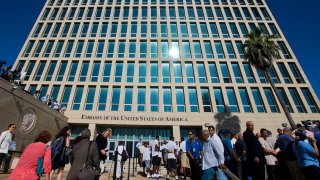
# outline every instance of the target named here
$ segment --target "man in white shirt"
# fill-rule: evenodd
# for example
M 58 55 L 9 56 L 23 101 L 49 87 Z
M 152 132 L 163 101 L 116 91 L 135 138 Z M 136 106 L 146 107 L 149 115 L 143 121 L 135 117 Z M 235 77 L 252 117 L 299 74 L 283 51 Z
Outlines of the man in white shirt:
M 151 158 L 150 157 L 151 153 L 150 149 L 149 144 L 148 142 L 145 142 L 144 145 L 145 148 L 143 149 L 142 156 L 143 163 L 145 167 L 147 170 L 147 178 L 148 178 L 152 177 L 150 175 L 151 162 Z
M 2 164 L 3 160 L 8 152 L 9 151 L 9 147 L 12 140 L 12 132 L 16 129 L 16 125 L 14 124 L 9 124 L 8 129 L 7 131 L 3 131 L 1 134 L 0 139 L 0 167 Z M 6 173 L 5 171 L 4 173 Z
M 123 141 L 119 141 L 117 149 L 116 148 L 117 154 L 116 169 L 116 178 L 119 179 L 117 178 L 122 179 L 123 177 L 122 178 L 123 171 L 123 165 L 122 156 L 121 156 L 124 149 L 125 151 L 124 143 Z
M 181 158 L 181 162 L 182 172 L 182 176 L 185 180 L 186 179 L 186 175 L 187 169 L 191 169 L 190 168 L 189 160 L 186 153 L 186 142 L 182 136 L 181 138 L 180 148 Z
M 238 134 L 235 133 L 233 136 L 233 137 L 230 142 L 231 142 L 232 147 L 234 150 L 234 146 L 236 142 L 238 139 Z
M 174 137 L 172 136 L 170 136 L 170 140 L 166 145 L 168 154 L 167 167 L 167 178 L 165 179 L 169 180 L 169 173 L 173 171 L 175 175 L 175 179 L 178 179 L 176 168 L 177 158 L 176 151 L 177 153 L 177 147 L 175 142 L 174 141 Z
M 159 155 L 160 147 L 159 136 L 156 136 L 156 137 L 152 144 L 152 158 L 153 172 L 152 176 L 153 178 L 157 178 L 160 177 L 159 170 L 160 165 L 161 161 L 161 157 Z

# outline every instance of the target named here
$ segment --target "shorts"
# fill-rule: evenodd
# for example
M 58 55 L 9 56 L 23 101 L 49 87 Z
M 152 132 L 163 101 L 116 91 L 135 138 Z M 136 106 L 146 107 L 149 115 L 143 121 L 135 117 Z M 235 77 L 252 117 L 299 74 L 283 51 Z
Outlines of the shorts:
M 186 153 L 183 153 L 181 156 L 181 167 L 184 168 L 190 168 L 190 165 L 189 160 Z
M 176 166 L 176 159 L 168 159 L 167 162 L 167 170 L 173 170 L 177 169 Z
M 143 160 L 144 167 L 148 169 L 152 168 L 151 167 L 151 161 L 149 160 L 145 160 L 144 162 Z
M 160 166 L 161 162 L 161 158 L 157 156 L 153 156 L 152 159 L 152 165 Z

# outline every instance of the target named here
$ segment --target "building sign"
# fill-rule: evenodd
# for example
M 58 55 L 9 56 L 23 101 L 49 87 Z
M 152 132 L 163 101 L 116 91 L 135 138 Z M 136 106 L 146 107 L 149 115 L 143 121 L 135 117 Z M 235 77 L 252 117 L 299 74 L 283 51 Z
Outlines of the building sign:
M 175 117 L 161 117 L 143 116 L 110 116 L 92 115 L 83 115 L 82 114 L 81 119 L 92 120 L 107 120 L 124 121 L 162 121 L 160 122 L 166 121 L 170 121 L 179 122 L 188 121 L 187 118 Z

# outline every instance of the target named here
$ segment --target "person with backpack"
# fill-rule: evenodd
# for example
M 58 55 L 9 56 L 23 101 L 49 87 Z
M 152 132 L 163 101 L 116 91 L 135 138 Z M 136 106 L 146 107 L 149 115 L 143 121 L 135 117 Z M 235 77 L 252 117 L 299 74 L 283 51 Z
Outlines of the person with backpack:
M 33 180 L 38 179 L 40 178 L 38 174 L 37 173 L 37 169 L 39 166 L 44 169 L 42 173 L 46 174 L 45 175 L 45 180 L 50 180 L 51 164 L 51 148 L 47 144 L 51 139 L 51 134 L 47 131 L 43 131 L 35 138 L 34 143 L 29 144 L 25 149 L 22 154 L 17 165 L 11 174 L 8 179 L 11 180 Z M 39 161 L 40 158 L 44 159 L 42 160 L 44 161 Z M 40 165 L 39 162 L 43 162 Z
M 123 179 L 123 175 L 122 177 L 123 171 L 123 162 L 124 162 L 128 159 L 128 155 L 126 150 L 124 146 L 124 141 L 119 141 L 118 145 L 115 152 L 114 151 L 115 163 L 116 175 L 116 179 Z
M 99 152 L 100 165 L 101 173 L 103 173 L 105 169 L 104 163 L 105 165 L 105 160 L 107 159 L 108 147 L 108 138 L 112 136 L 112 130 L 111 128 L 107 128 L 100 134 L 96 137 L 95 141 L 97 145 Z
M 50 175 L 51 179 L 56 169 L 58 172 L 57 180 L 61 180 L 62 178 L 62 176 L 65 165 L 69 163 L 71 150 L 70 147 L 70 134 L 71 130 L 70 127 L 67 126 L 63 128 L 60 131 L 56 136 L 54 140 L 51 144 L 51 155 L 52 171 Z

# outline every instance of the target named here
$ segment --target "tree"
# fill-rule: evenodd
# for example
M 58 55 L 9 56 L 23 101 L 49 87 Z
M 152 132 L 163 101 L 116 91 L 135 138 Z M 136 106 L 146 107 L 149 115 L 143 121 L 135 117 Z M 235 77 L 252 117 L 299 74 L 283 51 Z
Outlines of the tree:
M 260 29 L 256 28 L 255 31 L 251 31 L 251 32 L 247 34 L 246 38 L 248 38 L 244 43 L 242 47 L 244 54 L 244 60 L 248 61 L 251 65 L 261 70 L 264 75 L 266 79 L 270 84 L 277 97 L 286 116 L 292 128 L 296 127 L 295 123 L 290 114 L 283 100 L 277 90 L 275 85 L 270 77 L 269 69 L 272 67 L 274 59 L 277 59 L 279 56 L 279 47 L 274 41 L 277 36 L 272 35 L 264 34 Z

